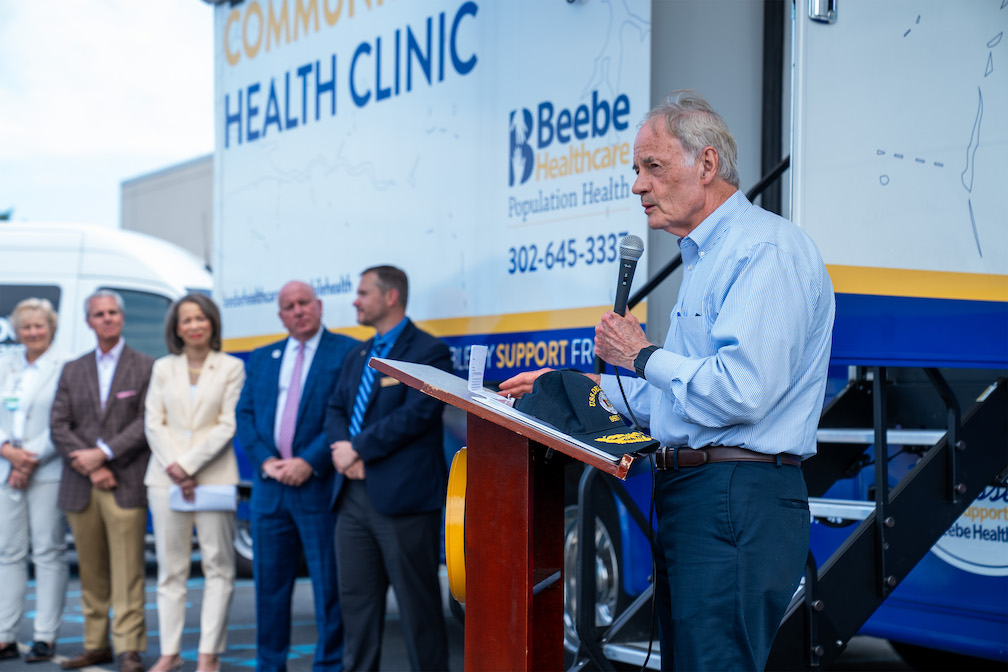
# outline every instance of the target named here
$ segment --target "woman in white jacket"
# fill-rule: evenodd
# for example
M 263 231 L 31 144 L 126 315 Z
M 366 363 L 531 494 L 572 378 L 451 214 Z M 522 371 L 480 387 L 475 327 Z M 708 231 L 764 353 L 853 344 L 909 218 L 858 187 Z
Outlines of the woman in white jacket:
M 145 404 L 145 431 L 152 453 L 145 479 L 153 523 L 158 567 L 157 599 L 161 655 L 151 670 L 157 672 L 180 669 L 182 662 L 180 655 L 191 555 L 192 530 L 195 524 L 205 578 L 197 668 L 199 672 L 219 670 L 219 654 L 225 650 L 227 619 L 232 597 L 234 577 L 235 489 L 239 476 L 231 441 L 235 431 L 235 409 L 245 378 L 242 360 L 221 352 L 220 311 L 209 297 L 192 293 L 173 303 L 166 318 L 165 339 L 171 353 L 155 362 Z
M 15 634 L 23 612 L 27 583 L 29 546 L 36 577 L 36 604 L 33 640 L 26 658 L 30 662 L 52 659 L 62 614 L 68 573 L 66 555 L 66 518 L 56 504 L 63 465 L 50 438 L 50 412 L 65 356 L 50 347 L 56 330 L 57 316 L 52 304 L 46 299 L 30 298 L 18 303 L 9 319 L 18 341 L 26 348 L 9 350 L 0 363 L 0 515 L 0 660 L 19 657 Z

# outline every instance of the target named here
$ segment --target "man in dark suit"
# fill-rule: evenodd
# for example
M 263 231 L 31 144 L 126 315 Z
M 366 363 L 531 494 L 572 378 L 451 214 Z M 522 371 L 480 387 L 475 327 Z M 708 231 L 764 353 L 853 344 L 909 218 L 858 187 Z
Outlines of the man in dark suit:
M 442 403 L 391 378 L 380 377 L 366 363 L 373 356 L 428 364 L 447 371 L 451 369 L 449 349 L 443 342 L 421 330 L 405 317 L 409 281 L 403 271 L 392 266 L 377 266 L 363 272 L 354 304 L 360 324 L 376 328 L 376 337 L 351 351 L 346 360 L 326 415 L 326 436 L 331 443 L 333 463 L 339 473 L 333 499 L 338 514 L 337 533 L 340 596 L 346 627 L 345 666 L 351 670 L 377 670 L 379 666 L 387 589 L 391 585 L 396 593 L 410 665 L 415 670 L 448 670 L 448 653 L 439 581 L 441 513 L 445 498 L 447 471 L 443 448 Z
M 246 381 L 236 410 L 238 439 L 256 470 L 251 503 L 257 619 L 257 669 L 263 672 L 285 670 L 290 641 L 291 598 L 302 550 L 312 582 L 318 637 L 313 670 L 342 670 L 343 628 L 338 597 L 334 531 L 336 519 L 330 505 L 335 474 L 323 430 L 326 402 L 332 392 L 346 354 L 358 342 L 348 337 L 327 332 L 321 325 L 322 305 L 311 286 L 294 280 L 283 287 L 278 295 L 280 318 L 290 337 L 254 351 L 248 360 Z
M 114 614 L 111 624 L 112 645 L 119 658 L 121 672 L 142 672 L 144 668 L 140 655 L 146 648 L 144 577 L 144 538 L 147 514 L 144 478 L 150 454 L 144 431 L 144 403 L 154 359 L 129 348 L 121 337 L 124 321 L 124 307 L 120 294 L 101 289 L 86 300 L 87 322 L 97 335 L 97 349 L 65 365 L 58 386 L 51 414 L 51 439 L 65 463 L 61 479 L 58 504 L 65 511 L 74 535 L 79 564 L 84 630 L 84 651 L 61 665 L 67 670 L 111 662 L 109 608 Z

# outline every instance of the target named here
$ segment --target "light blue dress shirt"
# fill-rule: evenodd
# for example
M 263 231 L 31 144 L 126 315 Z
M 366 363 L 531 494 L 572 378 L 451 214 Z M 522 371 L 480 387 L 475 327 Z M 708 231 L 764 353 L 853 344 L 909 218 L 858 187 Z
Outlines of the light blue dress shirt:
M 679 242 L 685 272 L 665 344 L 647 362 L 644 379 L 623 380 L 627 398 L 636 417 L 663 446 L 738 446 L 766 454 L 789 453 L 805 457 L 816 454 L 815 433 L 823 404 L 835 309 L 834 288 L 813 240 L 791 222 L 753 205 L 738 191 Z M 628 411 L 613 375 L 603 375 L 601 387 L 623 414 Z
M 384 345 L 385 357 L 387 354 L 395 344 L 399 336 L 405 328 L 408 319 L 404 317 L 402 320 L 393 327 L 381 338 Z M 375 356 L 375 353 L 372 349 L 371 356 Z

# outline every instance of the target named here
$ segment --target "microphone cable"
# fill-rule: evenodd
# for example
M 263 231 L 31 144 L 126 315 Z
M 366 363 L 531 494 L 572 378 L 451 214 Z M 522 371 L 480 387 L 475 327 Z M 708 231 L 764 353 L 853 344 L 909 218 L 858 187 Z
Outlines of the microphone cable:
M 623 316 L 627 309 L 627 301 L 631 282 L 637 262 L 644 250 L 642 238 L 628 233 L 620 242 L 620 250 L 621 266 L 618 278 L 616 297 L 614 303 L 614 312 Z M 657 487 L 657 470 L 653 455 L 649 453 L 648 458 L 652 479 L 652 488 L 648 518 L 648 527 L 646 531 L 651 552 L 652 568 L 652 596 L 649 638 L 647 654 L 640 668 L 643 672 L 652 654 L 657 616 L 655 583 L 657 575 L 657 560 L 654 529 L 652 524 L 655 514 L 655 499 Z M 635 429 L 641 434 L 645 434 L 630 405 L 623 385 L 618 366 L 613 366 L 620 392 Z M 605 371 L 605 361 L 597 357 L 597 364 L 601 364 L 596 371 L 601 374 Z
M 657 487 L 657 470 L 652 452 L 647 454 L 652 480 L 652 487 L 648 517 L 648 527 L 647 534 L 649 546 L 651 551 L 652 569 L 651 575 L 652 585 L 651 616 L 649 620 L 648 650 L 640 668 L 640 672 L 645 670 L 652 654 L 657 620 L 657 593 L 656 589 L 657 571 L 657 547 L 655 541 L 655 533 L 652 521 L 655 517 L 655 502 Z M 644 432 L 632 410 L 623 386 L 618 366 L 613 365 L 614 371 L 624 404 L 627 409 L 636 430 L 644 435 Z M 603 361 L 602 369 L 604 373 L 605 362 Z

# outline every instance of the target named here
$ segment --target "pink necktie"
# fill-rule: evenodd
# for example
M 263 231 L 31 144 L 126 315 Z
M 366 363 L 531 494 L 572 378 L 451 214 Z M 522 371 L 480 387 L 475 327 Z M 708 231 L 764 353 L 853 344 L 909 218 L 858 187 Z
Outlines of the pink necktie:
M 289 459 L 293 456 L 292 446 L 301 393 L 301 379 L 304 357 L 304 344 L 298 344 L 295 362 L 289 385 L 284 408 L 282 415 L 277 445 L 278 451 L 283 459 Z

